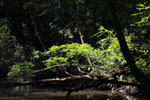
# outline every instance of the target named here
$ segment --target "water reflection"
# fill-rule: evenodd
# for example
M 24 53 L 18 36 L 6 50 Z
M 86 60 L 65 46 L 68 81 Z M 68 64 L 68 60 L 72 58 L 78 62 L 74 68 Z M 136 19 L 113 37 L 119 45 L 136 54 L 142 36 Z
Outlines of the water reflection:
M 65 100 L 66 96 L 67 93 L 63 91 L 55 90 L 57 89 L 48 88 L 48 89 L 43 87 L 39 87 L 23 86 L 20 86 L 16 87 L 0 87 L 0 100 Z M 70 99 L 68 100 L 107 100 L 108 96 L 107 95 L 108 92 L 104 91 L 106 92 L 94 91 L 81 91 L 77 92 L 73 92 L 70 96 Z

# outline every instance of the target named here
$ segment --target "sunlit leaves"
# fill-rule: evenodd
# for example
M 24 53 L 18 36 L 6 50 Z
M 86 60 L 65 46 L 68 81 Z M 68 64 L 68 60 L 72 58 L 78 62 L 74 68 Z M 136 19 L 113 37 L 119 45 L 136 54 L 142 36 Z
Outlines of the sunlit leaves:
M 98 29 L 99 31 L 99 32 L 95 34 L 94 35 L 98 37 L 101 37 L 103 34 L 108 33 L 112 35 L 113 37 L 114 33 L 113 30 L 109 30 L 105 28 L 102 26 Z
M 142 69 L 143 70 L 148 68 L 145 67 L 147 67 L 150 61 L 149 62 L 149 58 L 148 55 L 150 51 L 149 47 L 150 49 L 150 37 L 149 33 L 150 23 L 150 4 L 147 2 L 145 2 L 145 3 L 137 5 L 137 8 L 138 12 L 131 15 L 134 17 L 135 17 L 136 21 L 132 24 L 131 23 L 131 27 L 133 32 L 131 35 L 131 39 L 132 43 L 131 47 L 132 47 L 131 49 L 136 56 L 135 55 L 135 59 L 138 61 L 136 63 L 138 67 Z M 142 61 L 139 59 L 143 59 Z
M 138 4 L 137 7 L 137 8 L 140 12 L 142 10 L 146 10 L 150 9 L 150 5 L 146 6 L 146 3 L 142 4 Z
M 91 56 L 94 49 L 93 47 L 92 47 L 88 44 L 83 44 L 75 43 L 71 43 L 73 44 L 68 44 L 57 46 L 55 45 L 48 49 L 50 50 L 47 50 L 49 51 L 42 53 L 47 55 L 50 58 L 44 61 L 43 62 L 48 66 L 49 66 L 65 63 L 78 63 L 78 59 L 79 61 L 81 57 L 84 57 L 86 59 Z
M 32 68 L 34 65 L 30 62 L 25 61 L 24 63 L 16 63 L 15 65 L 11 66 L 11 68 L 8 74 L 8 79 L 16 79 L 16 81 L 21 81 L 17 78 L 23 79 L 24 78 L 29 78 L 33 77 L 33 73 L 31 72 L 33 72 Z
M 106 34 L 107 32 L 107 37 L 104 38 L 99 41 L 100 46 L 101 44 L 100 49 L 101 50 L 96 52 L 100 52 L 98 54 L 98 57 L 96 57 L 100 60 L 98 60 L 100 65 L 105 68 L 111 69 L 112 67 L 116 67 L 121 64 L 125 61 L 123 56 L 120 50 L 120 46 L 118 41 L 116 37 L 115 38 L 115 33 L 112 31 L 105 29 L 102 25 L 99 29 L 99 32 L 95 35 L 99 37 L 100 36 L 103 34 Z
M 58 65 L 64 63 L 68 63 L 67 60 L 67 58 L 61 57 L 52 57 L 48 59 L 42 62 L 46 64 L 45 65 L 49 67 L 53 65 Z
M 97 65 L 101 67 L 111 69 L 109 68 L 115 67 L 119 65 L 123 62 L 124 62 L 124 58 L 120 50 L 119 43 L 118 44 L 117 38 L 113 37 L 109 37 L 104 39 L 101 42 L 101 43 L 103 47 L 106 42 L 104 41 L 108 41 L 108 38 L 110 42 L 107 47 L 108 48 L 104 47 L 106 48 L 101 47 L 101 49 L 95 49 L 88 44 L 80 44 L 76 43 L 68 44 L 57 46 L 55 45 L 50 48 L 49 49 L 48 51 L 43 53 L 44 54 L 46 54 L 49 58 L 46 60 L 42 62 L 46 64 L 44 65 L 51 67 L 49 66 L 61 64 L 68 63 L 72 64 L 73 63 L 79 63 L 82 57 L 82 61 L 84 61 L 84 64 L 88 64 L 88 63 L 87 59 L 89 58 L 92 62 L 93 65 Z M 99 70 L 98 68 L 97 70 Z

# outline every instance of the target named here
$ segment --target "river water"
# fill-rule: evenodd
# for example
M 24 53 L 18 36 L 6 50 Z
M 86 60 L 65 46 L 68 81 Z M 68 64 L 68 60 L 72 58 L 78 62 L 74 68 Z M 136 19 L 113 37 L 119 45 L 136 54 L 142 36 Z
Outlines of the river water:
M 0 87 L 0 100 L 65 100 L 66 98 L 66 96 L 67 92 L 59 90 L 55 88 L 40 87 L 26 86 L 18 86 L 16 87 Z M 107 100 L 109 91 L 102 91 L 84 90 L 85 91 L 74 92 L 70 95 L 69 100 Z

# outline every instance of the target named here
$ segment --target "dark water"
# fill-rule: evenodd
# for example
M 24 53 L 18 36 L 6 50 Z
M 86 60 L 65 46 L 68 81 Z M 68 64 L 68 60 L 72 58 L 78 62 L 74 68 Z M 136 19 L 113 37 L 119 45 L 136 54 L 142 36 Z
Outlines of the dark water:
M 42 87 L 38 87 L 24 86 L 19 86 L 17 87 L 0 87 L 0 100 L 65 100 L 66 98 L 66 96 L 67 92 L 61 91 L 55 88 L 56 89 Z M 68 100 L 107 100 L 108 96 L 107 94 L 110 92 L 104 91 L 93 91 L 87 90 L 89 91 L 83 90 L 85 91 L 74 92 L 70 95 L 70 99 Z

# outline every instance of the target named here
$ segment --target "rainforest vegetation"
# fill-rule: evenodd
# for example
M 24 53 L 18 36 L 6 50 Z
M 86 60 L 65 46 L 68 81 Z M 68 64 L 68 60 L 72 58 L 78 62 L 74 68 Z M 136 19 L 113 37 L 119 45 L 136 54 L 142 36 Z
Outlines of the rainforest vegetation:
M 130 86 L 129 91 L 134 87 L 138 89 L 131 92 L 137 92 L 137 95 L 140 95 L 140 100 L 150 100 L 150 2 L 147 0 L 0 0 L 0 79 L 8 79 L 8 83 L 2 84 L 0 85 L 43 85 L 58 86 L 68 92 L 68 99 L 70 93 L 81 90 L 90 88 L 109 89 L 126 86 Z M 123 89 L 127 91 L 127 88 Z

